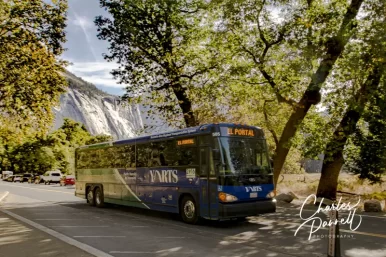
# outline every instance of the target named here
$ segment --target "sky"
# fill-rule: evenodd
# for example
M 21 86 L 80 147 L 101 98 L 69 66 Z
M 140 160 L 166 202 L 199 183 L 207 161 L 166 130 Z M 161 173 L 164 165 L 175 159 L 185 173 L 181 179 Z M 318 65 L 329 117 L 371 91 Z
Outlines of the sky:
M 72 64 L 66 68 L 72 73 L 86 81 L 92 83 L 105 92 L 116 95 L 122 95 L 125 91 L 124 86 L 117 83 L 110 74 L 111 70 L 119 66 L 115 63 L 105 61 L 102 55 L 104 53 L 108 53 L 108 42 L 97 39 L 97 29 L 94 23 L 95 17 L 99 15 L 105 16 L 109 16 L 107 12 L 99 6 L 99 0 L 68 0 L 69 7 L 68 12 L 67 29 L 66 27 L 67 37 L 67 41 L 64 46 L 67 49 L 61 57 Z

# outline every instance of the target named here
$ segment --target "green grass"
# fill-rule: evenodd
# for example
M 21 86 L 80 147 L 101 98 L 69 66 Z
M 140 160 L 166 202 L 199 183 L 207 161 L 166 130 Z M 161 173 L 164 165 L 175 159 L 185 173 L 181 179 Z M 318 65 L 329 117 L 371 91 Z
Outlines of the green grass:
M 382 191 L 384 192 L 377 192 L 369 194 L 367 194 L 363 195 L 363 198 L 366 199 L 384 200 L 386 200 L 386 191 Z

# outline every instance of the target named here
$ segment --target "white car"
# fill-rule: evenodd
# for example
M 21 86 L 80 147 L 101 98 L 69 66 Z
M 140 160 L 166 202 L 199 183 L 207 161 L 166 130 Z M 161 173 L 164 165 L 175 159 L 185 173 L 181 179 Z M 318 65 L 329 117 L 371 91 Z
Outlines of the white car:
M 21 180 L 21 175 L 12 175 L 8 177 L 7 181 L 14 182 L 20 182 Z
M 48 171 L 40 178 L 43 180 L 44 184 L 56 183 L 60 183 L 61 177 L 63 176 L 61 172 L 59 171 Z

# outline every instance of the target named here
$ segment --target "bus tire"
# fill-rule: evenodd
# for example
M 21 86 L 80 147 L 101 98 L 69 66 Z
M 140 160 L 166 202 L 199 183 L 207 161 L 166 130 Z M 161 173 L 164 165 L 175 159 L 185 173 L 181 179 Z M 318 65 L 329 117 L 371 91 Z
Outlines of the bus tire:
M 104 198 L 102 189 L 99 187 L 98 186 L 95 190 L 94 194 L 95 198 L 95 203 L 96 207 L 100 208 L 104 207 Z
M 195 224 L 197 223 L 199 218 L 197 213 L 198 209 L 195 201 L 192 196 L 188 195 L 184 195 L 181 201 L 180 210 L 180 215 L 183 221 L 190 224 Z
M 94 191 L 90 189 L 92 188 L 88 188 L 87 191 L 86 195 L 87 199 L 87 203 L 91 206 L 95 206 L 95 202 Z

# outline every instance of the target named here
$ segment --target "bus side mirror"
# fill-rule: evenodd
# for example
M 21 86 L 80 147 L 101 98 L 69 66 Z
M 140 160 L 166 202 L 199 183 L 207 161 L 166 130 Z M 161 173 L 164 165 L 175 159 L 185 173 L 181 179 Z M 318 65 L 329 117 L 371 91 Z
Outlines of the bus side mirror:
M 219 149 L 212 149 L 213 157 L 214 160 L 216 161 L 220 161 L 221 159 L 221 157 Z

